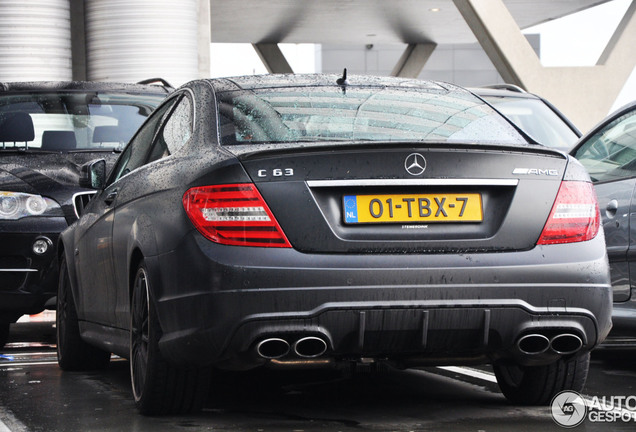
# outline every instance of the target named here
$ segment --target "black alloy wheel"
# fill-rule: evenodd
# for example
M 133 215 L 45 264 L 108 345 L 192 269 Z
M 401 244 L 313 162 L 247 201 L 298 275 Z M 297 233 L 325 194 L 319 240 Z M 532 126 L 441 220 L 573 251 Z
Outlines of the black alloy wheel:
M 144 395 L 145 384 L 148 366 L 149 335 L 149 306 L 146 269 L 141 265 L 135 277 L 131 305 L 130 348 L 131 352 L 130 356 L 131 380 L 134 398 L 136 403 L 140 401 Z
M 567 390 L 581 392 L 585 384 L 589 369 L 590 353 L 586 352 L 570 358 L 562 358 L 553 363 L 547 365 L 526 367 L 507 363 L 494 363 L 494 370 L 499 387 L 506 398 L 512 403 L 524 405 L 548 405 L 553 397 L 562 391 Z
M 68 371 L 93 370 L 106 368 L 110 361 L 110 353 L 97 348 L 83 341 L 81 337 L 76 308 L 72 296 L 66 260 L 62 257 L 60 267 L 57 301 L 56 323 L 57 343 L 57 353 L 58 363 L 61 369 Z
M 132 388 L 136 406 L 143 415 L 179 414 L 199 411 L 206 399 L 210 381 L 210 372 L 208 368 L 188 368 L 175 366 L 166 361 L 160 351 L 158 344 L 162 333 L 150 295 L 150 283 L 147 268 L 143 260 L 139 265 L 134 279 L 131 302 L 130 347 L 130 371 Z

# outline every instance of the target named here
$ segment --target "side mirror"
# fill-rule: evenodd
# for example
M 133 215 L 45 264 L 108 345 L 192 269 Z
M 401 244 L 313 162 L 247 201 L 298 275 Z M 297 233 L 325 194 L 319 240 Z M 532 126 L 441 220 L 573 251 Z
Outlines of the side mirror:
M 106 162 L 102 159 L 91 161 L 81 166 L 81 169 L 79 181 L 79 185 L 82 187 L 98 190 L 103 189 L 106 181 Z

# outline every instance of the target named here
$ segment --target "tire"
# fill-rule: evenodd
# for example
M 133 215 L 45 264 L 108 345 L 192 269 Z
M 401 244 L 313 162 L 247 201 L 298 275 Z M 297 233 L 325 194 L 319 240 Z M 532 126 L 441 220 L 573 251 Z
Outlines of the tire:
M 587 353 L 566 359 L 560 359 L 550 365 L 526 367 L 504 363 L 494 364 L 494 370 L 498 384 L 505 397 L 512 403 L 523 405 L 548 405 L 556 394 L 562 391 L 567 390 L 581 392 L 585 384 L 589 370 L 590 352 Z
M 164 359 L 159 349 L 158 344 L 162 334 L 155 309 L 149 295 L 150 285 L 147 269 L 143 260 L 137 270 L 133 283 L 131 303 L 130 348 L 130 371 L 132 388 L 136 406 L 140 413 L 147 415 L 182 414 L 199 411 L 206 399 L 210 383 L 210 370 L 206 368 L 188 368 L 175 366 Z
M 65 258 L 62 258 L 60 268 L 57 301 L 56 326 L 57 340 L 57 351 L 58 365 L 62 370 L 69 371 L 97 370 L 106 368 L 110 360 L 110 353 L 99 349 L 87 343 L 81 339 L 78 318 L 70 286 L 70 282 Z
M 4 347 L 8 340 L 10 332 L 10 327 L 11 323 L 7 321 L 8 322 L 0 322 L 0 349 Z

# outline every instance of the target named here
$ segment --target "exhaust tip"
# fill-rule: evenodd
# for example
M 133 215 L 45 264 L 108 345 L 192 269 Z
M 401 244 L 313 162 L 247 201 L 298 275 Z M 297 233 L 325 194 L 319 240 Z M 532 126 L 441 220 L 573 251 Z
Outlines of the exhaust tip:
M 290 346 L 288 342 L 283 339 L 279 338 L 269 338 L 263 340 L 257 344 L 256 349 L 259 356 L 266 359 L 277 359 L 283 357 L 288 354 L 290 350 Z
M 529 334 L 520 338 L 517 343 L 517 347 L 522 353 L 530 355 L 535 355 L 543 353 L 550 348 L 550 340 L 546 336 L 539 334 Z
M 578 336 L 574 334 L 559 334 L 561 335 L 554 336 L 550 342 L 551 349 L 558 354 L 565 355 L 572 354 L 578 351 L 582 348 L 583 344 L 582 339 Z
M 293 346 L 294 351 L 298 356 L 306 358 L 313 358 L 318 357 L 325 353 L 327 349 L 327 343 L 322 339 L 314 336 L 310 336 L 299 339 Z

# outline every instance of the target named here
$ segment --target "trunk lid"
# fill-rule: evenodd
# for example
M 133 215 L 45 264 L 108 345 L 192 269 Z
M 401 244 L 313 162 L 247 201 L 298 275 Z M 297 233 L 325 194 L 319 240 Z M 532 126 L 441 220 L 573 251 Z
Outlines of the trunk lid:
M 551 210 L 567 165 L 567 157 L 560 153 L 531 147 L 448 144 L 443 145 L 397 146 L 393 143 L 389 145 L 352 145 L 272 149 L 265 146 L 229 149 L 237 155 L 295 249 L 309 253 L 458 253 L 464 252 L 526 250 L 535 246 Z

